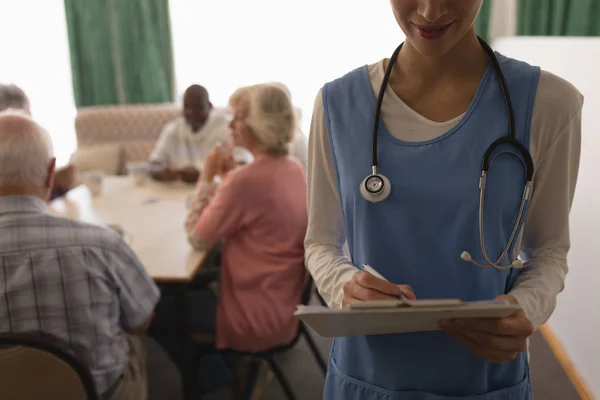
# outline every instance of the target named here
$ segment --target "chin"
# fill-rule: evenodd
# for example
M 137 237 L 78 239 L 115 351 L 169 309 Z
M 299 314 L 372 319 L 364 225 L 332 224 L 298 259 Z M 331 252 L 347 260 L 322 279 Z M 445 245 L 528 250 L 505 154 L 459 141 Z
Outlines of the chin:
M 420 35 L 416 34 L 415 37 L 407 38 L 411 43 L 414 48 L 420 54 L 427 57 L 431 57 L 435 58 L 444 56 L 447 53 L 452 49 L 452 41 L 445 38 L 442 38 L 434 40 L 423 39 Z

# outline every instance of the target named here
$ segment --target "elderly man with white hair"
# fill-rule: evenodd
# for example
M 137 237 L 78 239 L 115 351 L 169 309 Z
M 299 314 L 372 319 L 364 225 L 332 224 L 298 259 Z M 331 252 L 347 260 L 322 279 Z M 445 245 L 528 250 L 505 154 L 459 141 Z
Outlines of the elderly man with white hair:
M 155 398 L 181 398 L 181 381 L 175 366 L 157 344 L 143 335 L 152 320 L 155 306 L 160 298 L 160 292 L 135 255 L 116 232 L 106 228 L 50 215 L 46 203 L 52 187 L 55 174 L 55 160 L 49 134 L 23 111 L 0 111 L 0 299 L 0 333 L 46 333 L 62 340 L 90 369 L 99 395 L 104 399 L 125 400 Z M 149 364 L 161 364 L 157 372 Z M 163 386 L 153 388 L 158 383 Z
M 31 108 L 29 99 L 25 92 L 19 87 L 13 84 L 0 84 L 0 112 L 8 109 L 21 110 L 31 116 Z M 75 182 L 75 169 L 74 165 L 70 164 L 64 167 L 56 169 L 54 183 L 50 196 L 52 198 L 60 197 L 68 192 L 73 186 Z

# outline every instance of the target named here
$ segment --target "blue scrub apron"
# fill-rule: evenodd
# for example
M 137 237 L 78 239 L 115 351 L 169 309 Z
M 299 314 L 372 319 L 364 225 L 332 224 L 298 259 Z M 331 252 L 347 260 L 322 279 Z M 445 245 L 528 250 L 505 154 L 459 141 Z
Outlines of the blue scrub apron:
M 359 186 L 371 169 L 371 136 L 376 104 L 366 65 L 324 86 L 323 102 L 348 243 L 354 266 L 368 264 L 392 282 L 411 285 L 417 298 L 457 298 L 465 301 L 488 300 L 509 292 L 520 271 L 513 270 L 482 269 L 462 260 L 459 255 L 465 250 L 483 264 L 478 231 L 479 183 L 483 153 L 494 140 L 508 133 L 508 119 L 499 84 L 491 64 L 485 72 L 473 101 L 463 118 L 454 128 L 441 136 L 425 142 L 405 142 L 392 136 L 380 122 L 378 152 L 379 172 L 387 176 L 392 184 L 391 196 L 381 203 L 370 203 L 359 194 Z M 494 400 L 531 399 L 528 359 L 523 352 L 515 360 L 501 364 L 489 363 L 470 353 L 464 345 L 441 330 L 435 332 L 336 338 L 332 348 L 324 395 L 324 400 L 414 400 L 463 399 Z M 501 147 L 493 155 L 487 182 L 484 212 L 487 253 L 495 261 L 506 244 L 517 215 L 525 180 L 523 158 L 510 147 Z M 499 62 L 506 78 L 515 113 L 517 138 L 529 149 L 531 117 L 540 73 L 539 68 L 498 55 Z M 501 264 L 510 262 L 507 255 Z M 512 248 L 509 255 L 520 250 Z

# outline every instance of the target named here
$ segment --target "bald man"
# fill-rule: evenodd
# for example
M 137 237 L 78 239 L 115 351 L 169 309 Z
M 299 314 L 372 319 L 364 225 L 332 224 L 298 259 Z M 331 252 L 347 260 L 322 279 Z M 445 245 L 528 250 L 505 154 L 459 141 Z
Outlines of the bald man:
M 55 175 L 55 160 L 51 141 L 47 132 L 22 111 L 0 111 L 0 227 L 0 298 L 4 300 L 0 310 L 0 333 L 43 333 L 52 335 L 63 341 L 90 369 L 99 398 L 110 400 L 150 399 L 183 399 L 181 379 L 176 366 L 160 346 L 144 334 L 153 318 L 154 309 L 160 297 L 160 292 L 135 254 L 116 232 L 107 228 L 55 216 L 48 213 L 47 204 Z
M 226 114 L 214 110 L 209 98 L 207 90 L 199 85 L 192 85 L 185 91 L 183 99 L 183 115 L 166 125 L 158 140 L 155 148 L 150 157 L 150 174 L 155 180 L 166 181 L 181 180 L 188 183 L 195 183 L 198 179 L 205 155 L 220 141 L 228 141 L 230 137 L 229 120 Z

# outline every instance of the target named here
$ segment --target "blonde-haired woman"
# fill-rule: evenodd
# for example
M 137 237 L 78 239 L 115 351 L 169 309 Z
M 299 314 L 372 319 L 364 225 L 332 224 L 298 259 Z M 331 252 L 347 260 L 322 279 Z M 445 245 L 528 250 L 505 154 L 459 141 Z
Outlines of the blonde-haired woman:
M 300 108 L 293 106 L 294 115 L 295 115 L 296 126 L 294 134 L 294 138 L 290 143 L 290 154 L 296 158 L 302 165 L 305 171 L 306 171 L 308 147 L 307 137 L 300 127 L 301 124 L 302 112 Z M 230 97 L 229 104 L 230 108 L 234 108 L 237 101 L 242 97 L 244 92 L 249 87 L 241 87 Z M 288 97 L 292 101 L 291 93 L 289 89 L 285 84 L 278 82 L 271 82 L 268 84 L 280 88 Z
M 215 347 L 247 351 L 258 351 L 290 342 L 294 338 L 297 328 L 297 322 L 293 314 L 301 298 L 305 271 L 303 242 L 307 226 L 306 183 L 303 169 L 298 161 L 288 155 L 295 128 L 295 118 L 291 102 L 285 92 L 273 85 L 261 84 L 243 88 L 232 95 L 234 116 L 230 124 L 234 146 L 244 147 L 254 155 L 254 162 L 236 168 L 230 149 L 224 146 L 217 147 L 207 155 L 186 222 L 186 230 L 191 243 L 198 248 L 206 248 L 222 242 L 220 299 L 216 299 L 207 289 L 189 293 L 189 309 L 194 310 L 188 317 L 188 324 L 194 331 L 215 333 Z M 156 318 L 164 317 L 169 312 L 163 313 L 159 305 Z

